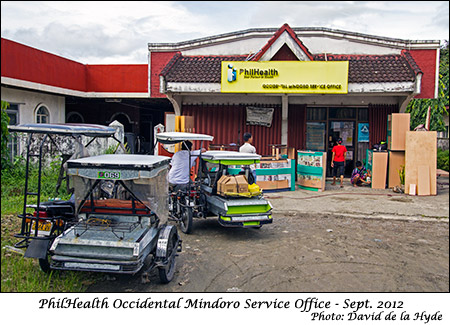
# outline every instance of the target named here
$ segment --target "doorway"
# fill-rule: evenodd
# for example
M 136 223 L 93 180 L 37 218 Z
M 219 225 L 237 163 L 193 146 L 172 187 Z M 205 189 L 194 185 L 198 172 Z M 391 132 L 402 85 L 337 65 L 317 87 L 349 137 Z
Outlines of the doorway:
M 368 107 L 307 107 L 306 112 L 306 150 L 327 152 L 327 177 L 332 176 L 331 161 L 332 153 L 332 149 L 338 139 L 341 138 L 348 151 L 345 172 L 345 177 L 350 177 L 355 164 L 358 160 L 364 163 L 369 141 L 368 136 L 369 132 L 368 111 Z M 366 130 L 366 133 L 361 132 Z
M 354 167 L 355 147 L 355 121 L 330 120 L 328 123 L 328 155 L 327 153 L 328 167 L 331 166 L 332 150 L 336 144 L 338 139 L 342 139 L 342 145 L 346 146 L 347 151 L 344 176 L 346 177 L 350 177 Z M 330 167 L 330 176 L 332 172 Z

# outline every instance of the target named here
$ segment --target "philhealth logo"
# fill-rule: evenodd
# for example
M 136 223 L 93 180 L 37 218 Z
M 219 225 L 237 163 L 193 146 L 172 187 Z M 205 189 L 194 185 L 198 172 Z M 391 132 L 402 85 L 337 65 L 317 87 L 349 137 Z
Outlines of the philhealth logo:
M 231 82 L 236 81 L 237 76 L 236 69 L 232 66 L 234 65 L 230 64 L 228 65 L 227 76 L 227 81 L 231 83 Z

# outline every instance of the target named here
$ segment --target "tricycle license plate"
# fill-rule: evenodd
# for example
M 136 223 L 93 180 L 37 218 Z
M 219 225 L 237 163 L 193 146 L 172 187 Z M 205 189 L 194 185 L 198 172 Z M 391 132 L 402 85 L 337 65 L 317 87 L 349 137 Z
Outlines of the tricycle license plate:
M 46 221 L 42 222 L 42 221 L 38 223 L 38 235 L 39 237 L 43 236 L 47 236 L 51 234 L 50 233 L 52 227 L 52 223 L 50 221 Z M 34 221 L 32 221 L 31 228 L 31 234 L 33 235 L 35 232 L 36 227 L 35 229 L 36 222 Z
M 117 171 L 99 171 L 97 177 L 98 179 L 102 179 L 111 180 L 120 179 L 121 177 L 121 172 Z

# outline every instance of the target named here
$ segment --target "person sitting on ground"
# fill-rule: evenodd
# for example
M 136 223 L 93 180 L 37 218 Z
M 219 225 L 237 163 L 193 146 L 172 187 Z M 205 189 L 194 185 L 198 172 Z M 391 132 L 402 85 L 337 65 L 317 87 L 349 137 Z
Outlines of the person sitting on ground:
M 168 176 L 169 186 L 171 190 L 175 191 L 182 190 L 187 190 L 190 178 L 190 171 L 189 167 L 193 167 L 196 160 L 201 152 L 207 151 L 203 148 L 199 150 L 191 151 L 192 147 L 192 142 L 188 141 L 184 141 L 181 146 L 181 150 L 175 153 L 173 156 L 170 164 L 171 166 Z M 191 161 L 189 165 L 189 155 L 191 155 Z
M 356 167 L 352 172 L 351 179 L 351 183 L 352 183 L 354 187 L 365 185 L 369 185 L 371 181 L 366 178 L 370 177 L 370 172 L 364 167 L 360 161 L 356 161 Z

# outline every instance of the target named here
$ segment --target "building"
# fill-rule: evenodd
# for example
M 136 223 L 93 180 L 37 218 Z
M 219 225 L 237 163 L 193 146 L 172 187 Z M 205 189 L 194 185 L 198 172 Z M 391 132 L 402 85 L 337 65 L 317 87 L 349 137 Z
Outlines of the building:
M 124 65 L 95 65 L 83 64 L 9 40 L 1 38 L 1 99 L 10 102 L 10 107 L 8 111 L 12 124 L 27 123 L 90 123 L 106 125 L 116 120 L 123 124 L 129 147 L 138 152 L 148 152 L 152 149 L 153 141 L 153 126 L 164 122 L 164 111 L 172 111 L 170 103 L 167 99 L 151 98 L 148 89 L 148 64 Z
M 167 96 L 173 104 L 176 114 L 194 116 L 196 132 L 213 134 L 218 143 L 242 143 L 243 132 L 250 131 L 254 136 L 256 149 L 263 155 L 270 154 L 269 144 L 282 144 L 299 149 L 330 151 L 336 138 L 341 137 L 348 149 L 352 161 L 365 159 L 366 149 L 378 142 L 386 139 L 387 115 L 393 112 L 403 112 L 413 97 L 430 98 L 437 96 L 439 56 L 439 41 L 407 41 L 321 28 L 292 28 L 286 24 L 278 29 L 253 29 L 185 42 L 170 44 L 149 44 L 150 88 L 152 97 Z M 235 73 L 243 72 L 242 79 L 251 77 L 251 72 L 268 71 L 271 82 L 270 70 L 277 66 L 278 61 L 294 63 L 288 69 L 296 69 L 306 62 L 325 62 L 329 63 L 348 62 L 347 75 L 346 91 L 341 92 L 313 91 L 302 84 L 295 85 L 296 79 L 303 80 L 301 71 L 290 77 L 292 85 L 272 85 L 276 90 L 264 88 L 245 90 L 248 85 L 233 88 L 235 92 L 223 92 L 227 87 L 225 67 L 221 65 L 223 61 L 244 68 Z M 271 126 L 248 125 L 248 107 L 259 109 L 273 108 Z M 318 87 L 322 80 L 312 78 L 316 84 L 311 86 Z M 327 82 L 325 73 L 322 85 Z M 347 169 L 354 168 L 351 162 Z
M 270 155 L 269 144 L 282 144 L 299 149 L 330 151 L 335 139 L 341 136 L 348 148 L 352 162 L 365 159 L 365 150 L 386 137 L 387 115 L 393 112 L 403 112 L 412 97 L 431 98 L 437 96 L 440 41 L 401 40 L 323 28 L 292 28 L 286 24 L 278 28 L 263 28 L 246 30 L 177 43 L 148 43 L 148 65 L 85 65 L 10 41 L 2 38 L 2 99 L 15 103 L 19 122 L 50 120 L 54 122 L 82 122 L 106 124 L 116 119 L 125 125 L 125 131 L 129 136 L 142 139 L 141 152 L 150 152 L 153 139 L 153 126 L 165 122 L 165 113 L 194 116 L 195 132 L 213 134 L 216 144 L 242 143 L 242 134 L 248 131 L 253 133 L 258 154 Z M 241 79 L 266 80 L 265 88 L 245 88 Z M 234 84 L 226 81 L 228 66 L 242 67 L 235 74 Z M 305 74 L 312 66 L 321 67 Z M 333 74 L 337 81 L 326 79 Z M 288 83 L 283 77 L 289 74 Z M 283 81 L 273 83 L 278 78 Z

